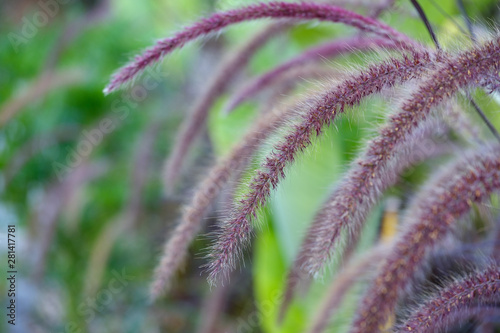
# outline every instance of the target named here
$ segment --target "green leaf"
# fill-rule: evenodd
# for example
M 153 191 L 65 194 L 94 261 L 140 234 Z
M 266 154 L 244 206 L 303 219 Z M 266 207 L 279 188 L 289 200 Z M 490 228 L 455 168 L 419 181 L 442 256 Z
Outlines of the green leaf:
M 281 325 L 277 325 L 277 317 L 281 301 L 284 283 L 287 271 L 283 256 L 275 233 L 272 228 L 266 228 L 257 236 L 254 246 L 254 261 L 253 265 L 254 281 L 257 314 L 263 331 L 268 333 L 287 332 L 302 332 L 306 322 L 303 309 L 301 307 L 294 305 L 289 309 L 290 313 L 287 319 L 292 318 Z M 247 320 L 247 324 L 252 324 L 251 320 Z M 269 215 L 263 219 L 270 220 Z
M 337 180 L 344 161 L 340 135 L 334 128 L 330 128 L 323 136 L 304 153 L 299 155 L 295 163 L 286 169 L 286 176 L 277 189 L 271 201 L 272 212 L 274 217 L 275 226 L 287 265 L 291 263 L 298 251 L 307 227 L 313 219 L 315 213 L 328 195 L 331 185 Z
M 244 103 L 235 110 L 229 114 L 225 114 L 223 110 L 227 99 L 223 98 L 220 98 L 209 115 L 208 124 L 208 130 L 217 156 L 221 156 L 230 151 L 230 150 L 235 144 L 241 140 L 253 122 L 256 116 L 256 110 L 252 104 L 248 103 Z

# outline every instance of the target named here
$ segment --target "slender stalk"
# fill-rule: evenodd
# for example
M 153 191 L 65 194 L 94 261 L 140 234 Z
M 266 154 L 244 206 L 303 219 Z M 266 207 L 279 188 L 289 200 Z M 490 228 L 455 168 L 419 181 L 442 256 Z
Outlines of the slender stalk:
M 472 23 L 465 7 L 463 0 L 458 0 L 456 1 L 459 9 L 466 23 L 468 31 L 469 31 L 469 35 L 471 39 L 475 44 L 477 41 L 476 35 L 475 35 Z
M 410 0 L 413 6 L 414 6 L 425 25 L 435 45 L 438 50 L 441 49 L 440 45 L 435 34 L 431 24 L 426 15 L 424 11 L 417 0 Z
M 484 113 L 477 103 L 475 101 L 470 95 L 469 93 L 466 93 L 467 98 L 478 114 L 485 123 L 490 131 L 494 135 L 496 139 L 500 142 L 500 135 L 494 126 Z

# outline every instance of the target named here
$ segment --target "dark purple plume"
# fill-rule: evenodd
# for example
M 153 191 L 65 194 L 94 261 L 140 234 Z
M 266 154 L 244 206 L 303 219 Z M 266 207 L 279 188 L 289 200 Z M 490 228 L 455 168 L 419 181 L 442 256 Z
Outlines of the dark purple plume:
M 481 315 L 499 315 L 500 309 L 494 308 L 500 299 L 500 267 L 493 265 L 482 271 L 477 272 L 467 277 L 450 284 L 432 297 L 409 317 L 407 321 L 397 329 L 397 332 L 413 332 L 417 333 L 436 332 L 441 332 L 453 325 L 457 325 L 473 317 L 481 317 Z
M 465 52 L 455 57 L 443 58 L 443 66 L 438 66 L 435 72 L 421 84 L 418 90 L 401 106 L 401 111 L 390 117 L 389 123 L 381 130 L 379 136 L 372 141 L 359 161 L 357 166 L 350 171 L 351 175 L 346 181 L 347 190 L 343 191 L 329 212 L 336 212 L 335 218 L 328 219 L 334 224 L 322 228 L 322 232 L 316 235 L 318 248 L 311 251 L 315 255 L 310 255 L 308 261 L 303 264 L 311 274 L 320 270 L 338 241 L 345 229 L 349 239 L 355 239 L 359 233 L 364 217 L 351 219 L 359 214 L 356 202 L 372 201 L 371 193 L 378 190 L 382 185 L 382 176 L 392 158 L 403 146 L 406 139 L 412 136 L 418 127 L 426 118 L 434 108 L 446 99 L 454 95 L 460 87 L 465 88 L 474 84 L 477 78 L 497 70 L 500 66 L 498 59 L 500 48 L 497 40 L 487 43 L 481 47 Z
M 363 31 L 373 33 L 391 39 L 406 46 L 411 47 L 415 45 L 408 37 L 381 22 L 329 4 L 311 3 L 305 3 L 270 2 L 252 5 L 240 9 L 236 9 L 225 12 L 216 13 L 209 17 L 201 20 L 178 33 L 173 37 L 161 40 L 154 46 L 144 51 L 142 55 L 136 56 L 134 60 L 114 74 L 110 82 L 104 90 L 104 94 L 109 94 L 132 80 L 147 67 L 159 61 L 166 55 L 176 49 L 184 46 L 188 42 L 209 34 L 217 32 L 230 25 L 242 22 L 266 18 L 283 19 L 316 20 L 347 24 Z

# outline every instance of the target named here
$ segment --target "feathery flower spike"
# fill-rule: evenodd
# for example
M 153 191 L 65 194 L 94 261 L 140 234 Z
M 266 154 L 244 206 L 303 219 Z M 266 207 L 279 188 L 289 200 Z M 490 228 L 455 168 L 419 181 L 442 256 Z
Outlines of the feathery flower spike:
M 398 332 L 413 332 L 418 333 L 435 332 L 439 332 L 443 331 L 452 324 L 456 324 L 485 312 L 489 312 L 487 306 L 495 306 L 498 302 L 500 298 L 500 268 L 497 266 L 491 266 L 483 270 L 453 283 L 438 292 L 435 296 L 431 298 L 409 317 L 407 321 L 398 329 Z M 498 308 L 496 311 L 497 315 L 500 311 Z
M 247 21 L 266 18 L 283 19 L 314 20 L 342 23 L 392 40 L 410 48 L 418 45 L 406 36 L 381 22 L 329 4 L 307 3 L 268 2 L 252 5 L 239 9 L 216 13 L 209 17 L 201 20 L 179 32 L 175 36 L 161 40 L 138 56 L 134 60 L 114 74 L 110 82 L 104 90 L 105 95 L 110 93 L 132 80 L 147 67 L 159 61 L 166 55 L 175 49 L 180 48 L 188 42 L 209 34 L 217 32 L 230 25 Z

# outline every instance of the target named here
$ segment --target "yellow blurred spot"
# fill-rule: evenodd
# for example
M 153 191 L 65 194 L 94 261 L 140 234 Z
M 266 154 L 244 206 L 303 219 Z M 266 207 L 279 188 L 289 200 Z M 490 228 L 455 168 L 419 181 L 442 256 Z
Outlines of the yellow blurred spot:
M 393 314 L 392 313 L 384 325 L 381 326 L 381 332 L 386 333 L 392 332 L 392 330 L 391 328 L 393 327 L 395 320 L 395 315 Z
M 388 198 L 386 203 L 386 207 L 382 221 L 380 241 L 387 244 L 394 238 L 397 232 L 398 222 L 398 217 L 399 199 L 395 198 Z

